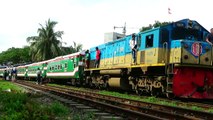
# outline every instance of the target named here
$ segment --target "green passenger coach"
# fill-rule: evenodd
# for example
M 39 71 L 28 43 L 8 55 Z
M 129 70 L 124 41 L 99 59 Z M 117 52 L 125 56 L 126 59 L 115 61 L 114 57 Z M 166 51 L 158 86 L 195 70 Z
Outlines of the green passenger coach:
M 29 79 L 33 79 L 37 77 L 36 70 L 37 72 L 38 68 L 41 70 L 42 74 L 42 78 L 45 79 L 46 77 L 47 62 L 48 61 L 43 61 L 41 62 L 35 63 L 28 65 L 27 66 L 27 71 L 26 75 Z
M 83 52 L 80 52 L 76 53 L 63 56 L 60 56 L 56 58 L 49 61 L 47 67 L 47 74 L 46 74 L 48 79 L 52 80 L 53 79 L 68 79 L 66 80 L 71 81 L 72 84 L 80 83 L 80 81 L 83 80 L 82 75 L 83 77 L 83 72 L 84 68 L 83 63 L 84 54 Z
M 17 69 L 17 74 L 18 78 L 23 79 L 25 79 L 27 76 L 27 67 L 25 66 L 19 66 L 15 69 Z

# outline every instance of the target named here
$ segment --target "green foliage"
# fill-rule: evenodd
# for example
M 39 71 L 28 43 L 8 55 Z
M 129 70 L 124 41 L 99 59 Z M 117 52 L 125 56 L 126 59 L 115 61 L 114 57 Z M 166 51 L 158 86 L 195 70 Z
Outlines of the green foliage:
M 204 109 L 197 106 L 192 106 L 191 109 L 193 110 L 202 111 Z
M 77 112 L 73 112 L 72 120 L 94 120 L 95 118 L 95 116 L 93 112 L 81 113 Z
M 63 56 L 64 55 L 74 53 L 81 51 L 83 46 L 81 45 L 83 44 L 78 44 L 75 42 L 72 43 L 74 44 L 69 47 L 62 47 Z
M 153 28 L 157 28 L 158 27 L 164 26 L 171 23 L 172 22 L 161 22 L 156 20 L 154 24 L 150 24 L 147 26 L 141 28 L 140 31 L 141 32 L 149 30 Z
M 42 97 L 41 95 L 36 95 L 29 93 L 27 94 L 20 92 L 23 91 L 21 87 L 17 86 L 10 82 L 0 80 L 0 120 L 46 120 L 53 119 L 57 118 L 65 120 L 70 116 L 69 108 L 68 108 L 64 106 L 58 102 L 54 102 L 48 103 L 48 106 L 46 103 L 42 103 L 35 100 L 36 99 Z M 8 89 L 9 88 L 13 91 L 9 92 L 4 92 L 5 89 Z
M 54 28 L 57 23 L 56 21 L 51 21 L 49 18 L 46 22 L 45 26 L 44 26 L 40 24 L 40 28 L 38 28 L 38 36 L 32 36 L 27 38 L 27 42 L 31 43 L 30 44 L 30 52 L 32 56 L 32 60 L 35 61 L 47 60 L 60 55 L 62 54 L 61 47 L 62 47 L 62 43 L 60 39 L 62 39 L 63 31 L 55 31 Z
M 8 62 L 12 62 L 14 64 L 27 62 L 31 61 L 29 51 L 30 50 L 29 46 L 25 46 L 24 48 L 13 48 L 15 47 L 10 48 L 6 51 L 4 51 L 1 53 L 0 54 L 0 64 L 6 64 Z
M 15 93 L 4 93 L 0 92 L 0 105 L 4 105 L 1 107 L 0 108 L 0 120 L 20 120 L 24 119 L 29 120 L 44 120 L 55 119 L 56 117 L 62 119 L 67 119 L 65 118 L 69 116 L 69 109 L 61 104 L 57 102 L 54 102 L 49 105 L 39 103 L 33 100 L 34 96 L 32 94 L 30 97 L 26 94 L 20 93 L 13 94 Z
M 213 113 L 213 108 L 212 108 L 208 110 L 208 112 Z
M 75 42 L 73 42 L 73 46 L 70 46 L 71 50 L 71 54 L 72 53 L 78 52 L 82 50 L 82 44 L 78 44 Z
M 24 91 L 26 90 L 20 87 L 15 85 L 8 81 L 0 80 L 0 91 L 4 91 L 9 89 L 13 92 L 18 92 L 19 93 Z M 0 95 L 0 97 L 1 97 L 1 96 Z
M 53 114 L 57 116 L 62 116 L 68 114 L 69 112 L 68 108 L 63 105 L 62 104 L 58 102 L 53 102 L 55 103 L 51 104 L 50 109 Z
M 56 119 L 65 120 L 71 119 L 76 120 L 93 120 L 95 117 L 93 112 L 83 113 L 78 112 L 80 111 L 72 111 L 72 113 L 70 113 L 71 111 L 66 107 L 62 104 L 56 101 L 52 101 L 51 103 L 43 103 L 39 101 L 42 101 L 38 98 L 42 97 L 41 95 L 28 93 L 29 94 L 25 94 L 21 93 L 22 89 L 22 88 L 19 87 L 10 82 L 1 80 L 0 81 L 0 120 L 52 120 Z M 13 91 L 11 92 L 3 92 L 1 91 L 9 88 Z

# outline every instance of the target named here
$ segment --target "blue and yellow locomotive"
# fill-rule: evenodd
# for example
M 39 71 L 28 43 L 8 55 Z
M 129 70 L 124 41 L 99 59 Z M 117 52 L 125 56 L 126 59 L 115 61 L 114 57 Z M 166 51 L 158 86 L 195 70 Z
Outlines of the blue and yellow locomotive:
M 131 64 L 133 60 L 129 43 L 131 36 L 127 36 L 123 38 L 98 46 L 101 51 L 100 68 L 94 68 L 95 54 L 95 48 L 91 48 L 91 57 L 90 68 L 85 70 L 86 80 L 89 85 L 107 87 L 112 87 L 122 89 L 131 89 L 139 93 L 164 94 L 169 97 L 172 96 L 192 98 L 213 98 L 213 90 L 212 51 L 212 46 L 205 41 L 206 37 L 209 32 L 197 22 L 189 19 L 185 19 L 160 27 L 136 34 L 137 46 L 137 56 L 135 65 Z

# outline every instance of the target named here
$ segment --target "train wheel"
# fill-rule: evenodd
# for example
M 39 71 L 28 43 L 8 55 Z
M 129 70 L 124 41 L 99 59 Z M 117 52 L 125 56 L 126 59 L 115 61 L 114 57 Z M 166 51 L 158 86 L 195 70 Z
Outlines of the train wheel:
M 157 97 L 162 95 L 162 88 L 153 88 L 152 93 L 151 91 L 152 96 L 153 96 Z
M 142 94 L 142 90 L 140 89 L 139 88 L 136 84 L 135 89 L 136 94 L 141 96 Z
M 89 81 L 89 87 L 92 88 L 94 87 L 93 83 L 91 82 L 93 81 Z

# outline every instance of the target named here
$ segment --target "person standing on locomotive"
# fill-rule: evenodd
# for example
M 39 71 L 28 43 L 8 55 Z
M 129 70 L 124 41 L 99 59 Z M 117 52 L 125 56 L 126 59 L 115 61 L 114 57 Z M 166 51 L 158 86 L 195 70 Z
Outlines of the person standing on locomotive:
M 90 55 L 89 50 L 86 50 L 85 54 L 86 53 L 85 57 L 86 67 L 87 68 L 89 68 L 90 59 Z
M 96 57 L 95 64 L 95 68 L 98 68 L 100 63 L 100 59 L 101 53 L 99 49 L 98 48 L 97 46 L 96 49 Z
M 132 56 L 134 64 L 136 63 L 136 57 L 137 45 L 137 41 L 135 39 L 135 34 L 132 34 L 132 38 L 129 43 L 130 45 L 130 47 L 132 51 Z
M 211 34 L 208 34 L 206 38 L 206 42 L 207 42 L 211 45 L 213 45 L 213 28 L 211 28 L 210 33 Z

